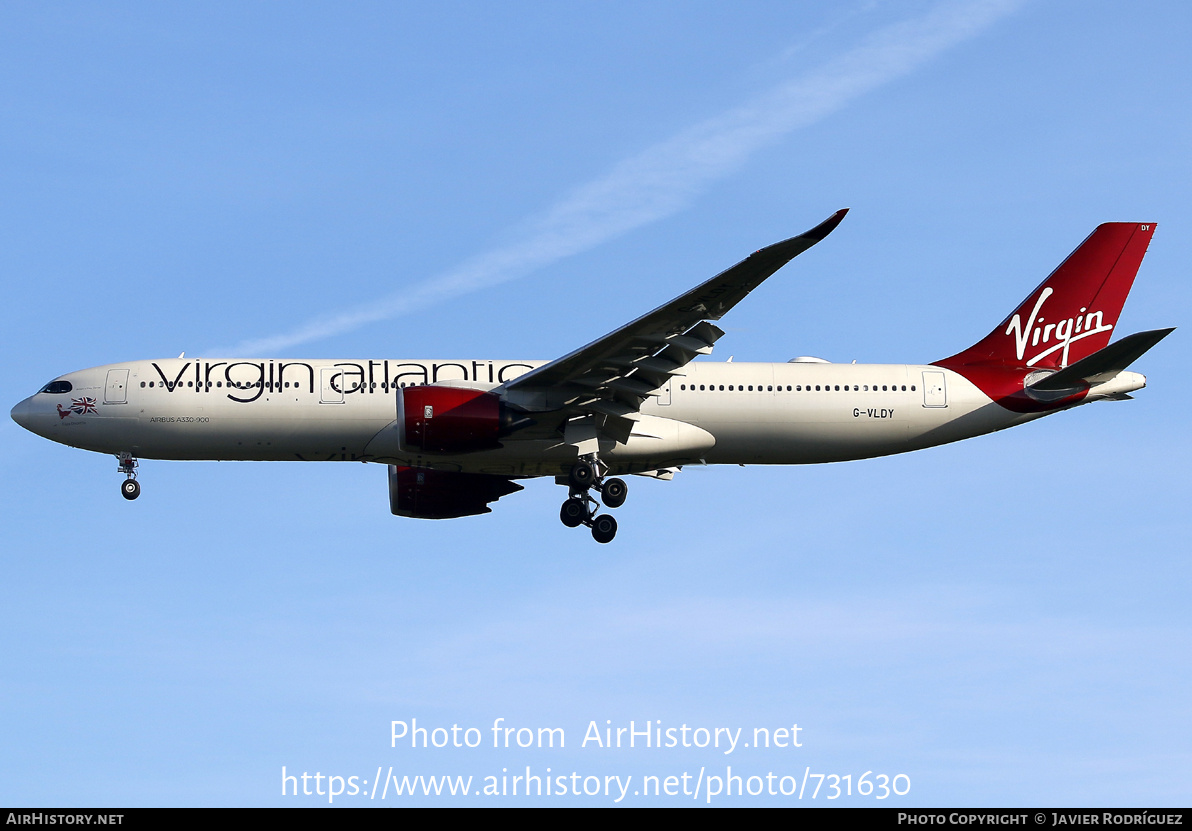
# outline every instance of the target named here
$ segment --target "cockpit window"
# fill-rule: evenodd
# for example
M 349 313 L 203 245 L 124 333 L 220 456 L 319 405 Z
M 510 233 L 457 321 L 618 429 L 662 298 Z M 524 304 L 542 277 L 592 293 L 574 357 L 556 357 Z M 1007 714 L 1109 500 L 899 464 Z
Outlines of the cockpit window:
M 59 380 L 48 383 L 40 390 L 41 393 L 58 394 L 68 393 L 72 391 L 72 382 Z

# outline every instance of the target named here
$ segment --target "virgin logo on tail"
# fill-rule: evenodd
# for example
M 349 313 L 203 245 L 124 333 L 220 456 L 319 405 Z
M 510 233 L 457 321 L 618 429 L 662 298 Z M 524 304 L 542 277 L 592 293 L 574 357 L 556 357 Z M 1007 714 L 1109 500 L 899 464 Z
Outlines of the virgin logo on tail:
M 1107 346 L 1155 227 L 1152 223 L 1115 223 L 1100 224 L 1018 307 L 983 339 L 967 349 L 937 363 L 949 367 L 972 365 L 1058 369 L 1076 362 Z
M 1046 300 L 1054 293 L 1054 289 L 1049 286 L 1044 288 L 1035 304 L 1025 328 L 1018 313 L 1014 314 L 1004 334 L 1014 336 L 1017 358 L 1022 361 L 1029 343 L 1029 347 L 1045 346 L 1043 350 L 1026 361 L 1026 366 L 1032 366 L 1045 357 L 1062 349 L 1061 366 L 1068 366 L 1068 351 L 1071 343 L 1113 329 L 1112 324 L 1104 324 L 1102 311 L 1087 312 L 1085 307 L 1080 308 L 1080 314 L 1054 323 L 1047 323 L 1039 314 Z

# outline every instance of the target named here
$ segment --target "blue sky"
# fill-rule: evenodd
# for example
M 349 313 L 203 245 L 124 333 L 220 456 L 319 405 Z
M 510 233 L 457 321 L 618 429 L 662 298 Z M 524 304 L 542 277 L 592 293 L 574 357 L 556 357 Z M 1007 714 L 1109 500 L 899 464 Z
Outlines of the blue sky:
M 928 362 L 980 339 L 1101 221 L 1153 221 L 1159 225 L 1119 329 L 1184 327 L 1189 310 L 1191 12 L 1181 3 L 861 2 L 784 4 L 401 4 L 7 5 L 0 11 L 0 251 L 4 252 L 5 361 L 0 376 L 6 407 L 68 370 L 126 360 L 232 350 L 270 356 L 551 359 L 617 327 L 762 247 L 851 206 L 846 222 L 727 316 L 715 359 L 782 361 L 805 353 L 840 362 Z M 536 481 L 483 517 L 433 523 L 390 516 L 383 468 L 356 464 L 142 463 L 140 501 L 121 500 L 114 460 L 51 444 L 5 420 L 0 608 L 0 803 L 38 805 L 321 805 L 327 797 L 280 797 L 281 769 L 373 779 L 378 766 L 411 775 L 555 774 L 661 776 L 733 767 L 736 774 L 906 774 L 912 790 L 899 800 L 839 799 L 845 805 L 1186 805 L 1191 761 L 1187 409 L 1182 328 L 1137 364 L 1151 384 L 1132 403 L 1092 405 L 1005 433 L 903 457 L 820 467 L 685 470 L 669 483 L 633 479 L 615 543 L 601 547 L 556 520 L 562 489 Z M 800 724 L 801 749 L 607 750 L 579 747 L 588 723 L 755 728 Z M 390 748 L 390 721 L 416 718 L 421 726 L 563 726 L 565 750 Z M 801 804 L 789 798 L 742 797 L 721 804 Z M 688 804 L 682 797 L 627 797 L 628 804 Z M 611 804 L 604 796 L 559 798 L 556 804 Z M 355 797 L 334 804 L 406 804 Z

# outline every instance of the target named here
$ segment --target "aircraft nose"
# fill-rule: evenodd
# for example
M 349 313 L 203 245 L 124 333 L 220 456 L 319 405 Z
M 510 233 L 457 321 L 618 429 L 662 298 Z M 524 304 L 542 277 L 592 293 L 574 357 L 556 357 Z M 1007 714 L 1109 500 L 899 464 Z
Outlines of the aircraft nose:
M 26 429 L 31 429 L 33 414 L 33 410 L 31 400 L 27 398 L 14 406 L 11 410 L 10 414 L 13 420 L 19 425 Z
M 38 410 L 31 397 L 25 399 L 14 406 L 10 412 L 12 419 L 20 426 L 39 435 L 43 435 L 43 430 L 37 429 L 45 422 Z

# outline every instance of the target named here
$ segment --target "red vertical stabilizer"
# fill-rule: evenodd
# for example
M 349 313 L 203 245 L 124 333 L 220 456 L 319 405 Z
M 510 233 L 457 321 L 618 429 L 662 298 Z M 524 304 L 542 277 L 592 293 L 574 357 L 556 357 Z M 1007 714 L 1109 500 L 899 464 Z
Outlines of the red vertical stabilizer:
M 1103 223 L 1004 321 L 979 343 L 953 356 L 934 363 L 946 367 L 1006 367 L 1059 370 L 1107 346 L 1155 228 L 1153 223 Z

